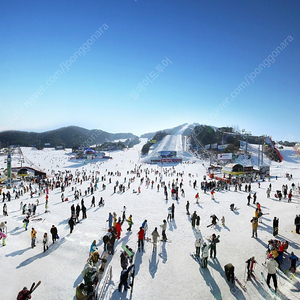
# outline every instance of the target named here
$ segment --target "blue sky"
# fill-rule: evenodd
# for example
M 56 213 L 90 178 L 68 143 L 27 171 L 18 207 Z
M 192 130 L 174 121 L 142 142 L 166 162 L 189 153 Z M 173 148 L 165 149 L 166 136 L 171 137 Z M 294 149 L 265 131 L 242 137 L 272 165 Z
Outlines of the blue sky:
M 0 80 L 1 113 L 0 130 L 19 130 L 42 131 L 75 124 L 90 129 L 100 129 L 111 132 L 131 132 L 138 135 L 187 123 L 194 122 L 217 126 L 234 126 L 256 135 L 267 134 L 278 140 L 300 141 L 299 95 L 300 91 L 299 24 L 300 2 L 296 0 L 288 1 L 222 1 L 136 0 L 60 1 L 2 1 L 0 3 L 0 27 L 1 31 Z

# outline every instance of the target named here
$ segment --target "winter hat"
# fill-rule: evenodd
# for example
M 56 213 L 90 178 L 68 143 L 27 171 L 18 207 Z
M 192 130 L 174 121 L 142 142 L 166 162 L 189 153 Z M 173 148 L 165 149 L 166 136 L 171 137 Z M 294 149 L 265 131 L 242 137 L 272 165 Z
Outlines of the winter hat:
M 24 287 L 23 290 L 24 292 L 28 291 L 27 287 Z
M 204 241 L 203 246 L 207 246 L 206 241 L 205 243 Z
M 294 254 L 294 252 L 291 252 L 292 257 Z
M 269 253 L 268 258 L 272 258 L 273 256 L 274 255 L 270 254 Z

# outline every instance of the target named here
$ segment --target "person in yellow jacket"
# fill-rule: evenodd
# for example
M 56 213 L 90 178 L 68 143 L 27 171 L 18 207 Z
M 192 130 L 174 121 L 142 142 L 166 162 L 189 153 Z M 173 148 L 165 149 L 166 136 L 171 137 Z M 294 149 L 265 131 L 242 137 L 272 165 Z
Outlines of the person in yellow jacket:
M 31 246 L 33 249 L 36 245 L 35 243 L 36 241 L 36 235 L 37 233 L 34 228 L 32 228 L 31 233 Z
M 76 288 L 76 300 L 87 300 L 88 298 L 88 294 L 87 296 L 84 292 L 85 288 L 85 285 L 83 283 L 79 284 Z
M 252 225 L 252 237 L 253 239 L 255 235 L 255 238 L 257 238 L 257 234 L 258 222 L 258 218 L 254 217 L 253 217 L 251 221 Z

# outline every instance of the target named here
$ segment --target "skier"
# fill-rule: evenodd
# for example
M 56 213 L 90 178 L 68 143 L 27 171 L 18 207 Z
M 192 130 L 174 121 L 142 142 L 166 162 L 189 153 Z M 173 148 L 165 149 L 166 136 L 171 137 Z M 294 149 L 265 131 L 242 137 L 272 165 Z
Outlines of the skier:
M 45 253 L 46 251 L 46 249 L 47 251 L 49 247 L 48 246 L 48 237 L 47 233 L 44 233 L 43 240 L 43 248 Z
M 153 248 L 153 252 L 156 250 L 157 246 L 157 241 L 160 236 L 157 230 L 157 228 L 156 226 L 153 232 L 152 232 Z
M 167 239 L 166 233 L 165 232 L 167 227 L 167 223 L 166 220 L 163 220 L 163 224 L 159 226 L 162 227 L 162 241 L 166 241 Z
M 290 254 L 289 259 L 291 262 L 291 267 L 288 269 L 290 270 L 294 269 L 293 273 L 297 272 L 296 271 L 296 262 L 298 261 L 298 257 L 293 253 L 295 252 L 291 252 L 291 256 Z
M 122 292 L 122 286 L 124 286 L 124 291 L 127 291 L 128 287 L 129 289 L 130 287 L 128 284 L 128 279 L 129 273 L 134 266 L 134 264 L 132 265 L 127 269 L 123 269 L 121 272 L 120 278 L 120 282 L 118 287 L 118 291 L 121 292 Z
M 206 242 L 203 243 L 202 252 L 202 266 L 203 268 L 207 268 L 208 251 L 208 246 L 207 246 Z
M 258 262 L 255 261 L 255 257 L 254 256 L 250 258 L 245 262 L 247 265 L 247 280 L 250 280 L 252 273 L 253 275 L 254 264 Z
M 216 225 L 217 223 L 217 219 L 219 222 L 219 220 L 215 214 L 211 215 L 210 218 L 212 218 L 212 225 Z
M 196 252 L 196 256 L 200 257 L 200 253 L 201 243 L 201 238 L 196 238 L 195 243 Z
M 57 229 L 53 224 L 51 230 L 50 228 L 50 232 L 52 236 L 52 238 L 53 244 L 54 244 L 57 238 L 58 233 Z
M 277 289 L 277 282 L 276 273 L 276 269 L 278 266 L 278 264 L 274 259 L 272 254 L 269 254 L 269 260 L 267 262 L 267 269 L 268 273 L 267 278 L 267 284 L 270 289 L 270 280 L 272 277 L 273 281 L 275 290 L 276 293 Z
M 224 266 L 226 278 L 227 278 L 228 282 L 234 283 L 234 277 L 235 279 L 234 272 L 234 266 L 230 263 L 229 263 Z
M 36 236 L 37 232 L 33 229 L 35 228 L 32 228 L 31 233 L 31 247 L 33 248 L 37 245 L 35 244 L 36 238 Z
M 26 300 L 31 299 L 31 295 L 29 290 L 26 288 L 28 287 L 24 287 L 18 294 L 17 296 L 17 300 Z
M 138 250 L 140 253 L 140 249 L 141 247 L 143 253 L 144 249 L 144 236 L 145 232 L 143 228 L 141 226 L 140 229 L 138 233 Z

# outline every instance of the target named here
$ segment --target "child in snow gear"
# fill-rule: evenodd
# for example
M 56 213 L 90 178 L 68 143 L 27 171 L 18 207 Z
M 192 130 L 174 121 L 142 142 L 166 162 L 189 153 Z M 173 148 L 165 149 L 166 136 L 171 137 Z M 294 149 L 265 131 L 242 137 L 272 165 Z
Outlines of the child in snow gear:
M 295 274 L 296 270 L 296 262 L 298 261 L 298 257 L 293 253 L 295 252 L 291 252 L 291 256 L 290 254 L 289 259 L 291 262 L 291 268 L 290 266 L 289 270 L 293 270 L 291 269 L 295 270 L 293 271 Z
M 230 263 L 229 263 L 224 266 L 226 278 L 227 278 L 228 282 L 234 283 L 234 266 Z
M 255 257 L 254 256 L 250 258 L 245 262 L 247 265 L 247 280 L 250 280 L 251 275 L 253 274 L 254 264 L 258 262 L 255 261 Z

